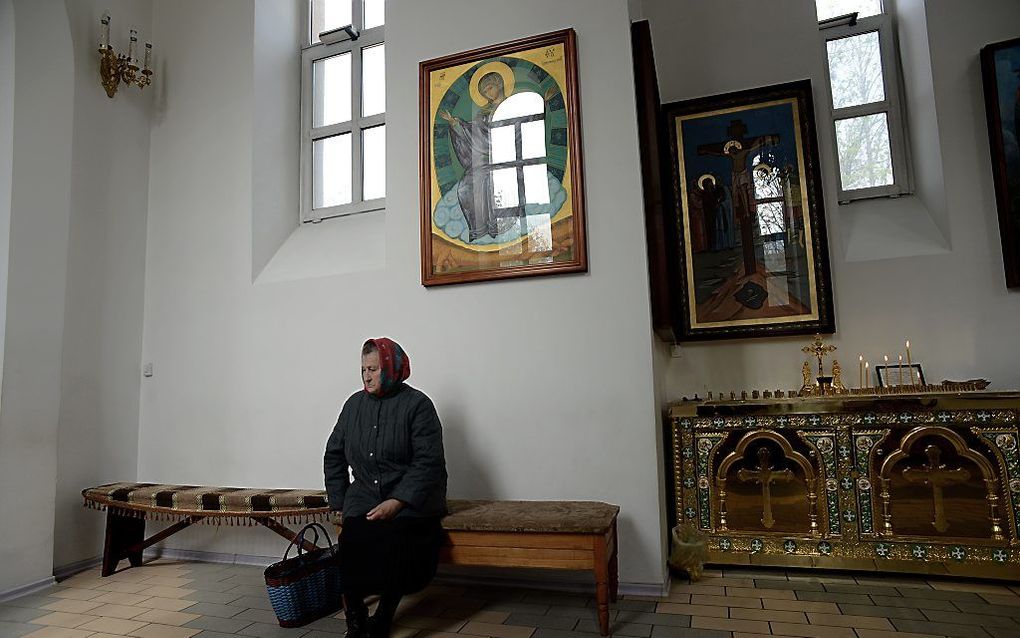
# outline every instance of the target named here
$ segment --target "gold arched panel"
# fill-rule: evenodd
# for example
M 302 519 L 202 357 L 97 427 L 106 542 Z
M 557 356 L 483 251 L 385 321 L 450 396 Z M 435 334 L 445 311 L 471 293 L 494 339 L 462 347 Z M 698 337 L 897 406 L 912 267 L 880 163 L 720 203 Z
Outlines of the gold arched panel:
M 722 460 L 716 472 L 716 480 L 719 496 L 720 528 L 744 532 L 818 534 L 817 497 L 817 470 L 804 454 L 794 449 L 789 440 L 774 431 L 757 430 L 745 434 L 730 453 Z
M 898 448 L 881 463 L 880 473 L 883 489 L 880 498 L 888 500 L 883 505 L 888 508 L 890 531 L 895 535 L 938 537 L 952 539 L 1002 540 L 1002 531 L 994 503 L 998 501 L 1000 488 L 994 467 L 981 452 L 970 448 L 966 440 L 948 427 L 925 426 L 913 429 L 902 438 Z

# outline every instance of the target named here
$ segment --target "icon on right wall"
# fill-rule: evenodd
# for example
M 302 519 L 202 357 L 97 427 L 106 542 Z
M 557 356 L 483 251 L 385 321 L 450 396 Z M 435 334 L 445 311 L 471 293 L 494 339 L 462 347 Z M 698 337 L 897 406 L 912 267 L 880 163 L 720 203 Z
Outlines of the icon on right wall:
M 678 227 L 681 285 L 676 312 L 681 340 L 757 337 L 799 334 L 830 334 L 835 331 L 826 233 L 814 126 L 811 83 L 802 81 L 663 105 L 672 163 L 672 179 Z
M 1020 37 L 1010 40 L 988 45 L 981 50 L 981 60 L 987 116 L 988 120 L 992 165 L 1007 287 L 1012 288 L 1020 287 L 1020 143 L 1020 45 Z

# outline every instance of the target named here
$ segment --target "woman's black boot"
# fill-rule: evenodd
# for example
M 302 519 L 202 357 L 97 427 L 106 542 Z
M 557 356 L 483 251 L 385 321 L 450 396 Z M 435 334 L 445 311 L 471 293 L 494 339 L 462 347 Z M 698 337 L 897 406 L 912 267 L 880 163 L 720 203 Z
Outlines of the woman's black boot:
M 347 627 L 346 638 L 368 638 L 368 609 L 363 600 L 349 596 L 345 596 L 345 618 Z
M 383 594 L 375 613 L 368 621 L 368 638 L 389 638 L 393 620 L 402 597 L 396 594 Z

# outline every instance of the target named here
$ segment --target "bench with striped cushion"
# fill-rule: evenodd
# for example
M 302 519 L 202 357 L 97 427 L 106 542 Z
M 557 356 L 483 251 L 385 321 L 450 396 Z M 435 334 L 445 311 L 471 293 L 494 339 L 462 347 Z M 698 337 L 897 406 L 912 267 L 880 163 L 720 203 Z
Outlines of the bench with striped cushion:
M 620 507 L 604 503 L 583 501 L 501 501 L 449 500 L 449 514 L 442 520 L 447 539 L 439 559 L 445 564 L 493 567 L 523 567 L 593 571 L 595 577 L 597 613 L 601 635 L 609 634 L 608 604 L 616 600 L 618 575 L 616 522 Z M 262 525 L 291 541 L 296 535 L 282 523 L 299 524 L 331 518 L 324 490 L 253 489 L 142 483 L 117 483 L 82 490 L 86 506 L 108 512 L 102 575 L 112 575 L 121 560 L 128 559 L 132 566 L 139 566 L 146 548 L 195 523 L 241 525 Z M 176 521 L 171 526 L 147 539 L 143 537 L 147 519 Z
M 102 570 L 103 577 L 113 574 L 121 560 L 128 559 L 133 567 L 141 565 L 142 553 L 148 547 L 195 523 L 223 525 L 262 525 L 290 541 L 294 540 L 296 534 L 283 523 L 300 524 L 313 521 L 327 521 L 330 512 L 324 491 L 317 490 L 261 489 L 142 483 L 114 483 L 86 489 L 82 492 L 86 507 L 107 511 L 106 533 Z M 175 523 L 147 539 L 144 535 L 146 520 L 169 520 Z

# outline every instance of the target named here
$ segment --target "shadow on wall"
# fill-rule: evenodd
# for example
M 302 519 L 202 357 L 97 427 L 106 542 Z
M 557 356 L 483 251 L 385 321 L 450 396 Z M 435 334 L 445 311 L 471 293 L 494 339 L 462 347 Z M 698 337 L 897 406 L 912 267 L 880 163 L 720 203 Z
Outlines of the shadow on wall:
M 478 456 L 475 452 L 466 420 L 458 405 L 445 406 L 442 418 L 444 448 L 449 476 L 448 497 L 456 499 L 496 499 L 498 495 L 492 484 L 489 476 L 478 463 Z

